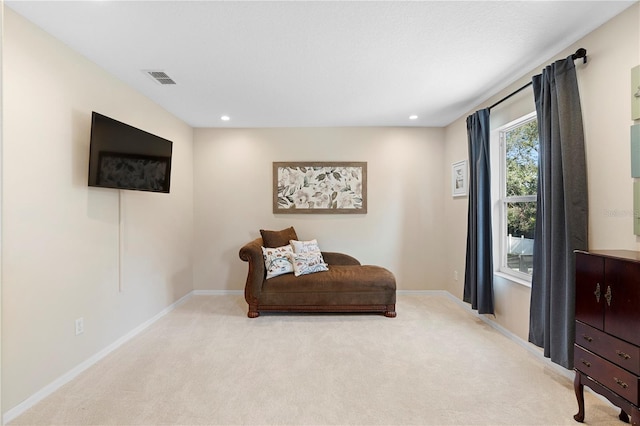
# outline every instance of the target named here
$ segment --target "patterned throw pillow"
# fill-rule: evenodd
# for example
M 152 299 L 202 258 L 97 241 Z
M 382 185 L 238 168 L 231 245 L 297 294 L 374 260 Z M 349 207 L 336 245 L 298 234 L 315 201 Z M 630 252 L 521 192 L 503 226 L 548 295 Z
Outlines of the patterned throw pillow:
M 302 241 L 290 240 L 289 243 L 291 244 L 294 253 L 312 253 L 321 251 L 318 244 L 316 239 L 308 241 Z
M 307 274 L 324 271 L 328 271 L 328 265 L 325 263 L 321 253 L 317 250 L 316 252 L 304 253 L 290 253 L 289 256 L 293 265 L 293 270 L 296 277 Z
M 284 274 L 293 272 L 293 266 L 289 257 L 289 254 L 293 254 L 292 247 L 289 245 L 275 248 L 268 248 L 262 247 L 263 255 L 265 263 L 266 273 L 266 278 L 269 279 Z

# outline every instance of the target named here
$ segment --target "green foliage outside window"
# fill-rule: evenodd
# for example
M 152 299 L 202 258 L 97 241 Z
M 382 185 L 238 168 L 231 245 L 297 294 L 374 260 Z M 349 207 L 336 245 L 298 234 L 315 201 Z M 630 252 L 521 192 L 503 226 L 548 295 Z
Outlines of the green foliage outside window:
M 532 120 L 522 125 L 505 132 L 506 156 L 506 197 L 531 196 L 537 194 L 538 160 L 538 150 L 539 146 L 537 120 Z M 515 237 L 534 238 L 536 206 L 535 200 L 530 202 L 520 202 L 508 203 L 507 214 L 507 233 Z

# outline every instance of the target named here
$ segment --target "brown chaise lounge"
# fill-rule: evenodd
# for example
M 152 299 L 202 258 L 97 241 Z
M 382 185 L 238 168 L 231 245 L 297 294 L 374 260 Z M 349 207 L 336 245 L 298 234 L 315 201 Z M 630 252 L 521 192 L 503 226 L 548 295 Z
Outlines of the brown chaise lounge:
M 260 313 L 269 311 L 280 312 L 379 312 L 388 317 L 395 317 L 396 284 L 394 275 L 386 269 L 379 266 L 363 265 L 356 259 L 346 254 L 330 252 L 322 252 L 324 260 L 329 266 L 329 270 L 296 277 L 291 273 L 267 279 L 262 251 L 263 239 L 258 238 L 243 246 L 239 253 L 240 258 L 249 263 L 248 274 L 245 289 L 245 298 L 249 306 L 248 313 L 249 318 L 258 317 Z

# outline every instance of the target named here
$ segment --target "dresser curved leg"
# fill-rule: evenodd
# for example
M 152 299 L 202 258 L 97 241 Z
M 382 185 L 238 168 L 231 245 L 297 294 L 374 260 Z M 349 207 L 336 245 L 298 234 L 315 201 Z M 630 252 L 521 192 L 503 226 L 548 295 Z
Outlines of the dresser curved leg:
M 581 423 L 584 421 L 585 414 L 584 397 L 584 387 L 581 381 L 581 375 L 576 371 L 574 382 L 574 388 L 578 404 L 579 409 L 578 413 L 574 415 L 574 420 Z
M 619 415 L 619 419 L 624 422 L 627 423 L 629 423 L 629 417 L 627 413 L 622 409 Z
M 630 415 L 630 424 L 634 426 L 639 426 L 640 424 L 640 411 L 637 409 L 633 409 Z

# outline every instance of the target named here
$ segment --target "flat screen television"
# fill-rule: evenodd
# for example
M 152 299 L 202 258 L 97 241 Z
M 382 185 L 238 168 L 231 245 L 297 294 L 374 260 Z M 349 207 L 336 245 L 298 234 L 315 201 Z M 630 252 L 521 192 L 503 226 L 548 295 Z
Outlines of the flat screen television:
M 172 150 L 173 142 L 144 131 L 93 111 L 92 116 L 88 186 L 122 189 L 169 193 L 170 185 Z

